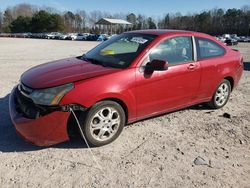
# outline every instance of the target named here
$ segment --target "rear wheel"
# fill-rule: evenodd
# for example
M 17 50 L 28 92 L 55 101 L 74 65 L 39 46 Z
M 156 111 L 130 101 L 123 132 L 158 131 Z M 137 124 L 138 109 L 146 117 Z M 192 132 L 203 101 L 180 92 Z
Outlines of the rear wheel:
M 214 94 L 212 99 L 208 104 L 211 108 L 218 109 L 223 107 L 224 106 L 225 106 L 229 99 L 231 91 L 231 85 L 229 81 L 225 79 L 224 79 L 217 88 Z
M 79 118 L 81 125 L 81 127 L 88 142 L 90 146 L 100 146 L 108 144 L 115 140 L 120 134 L 122 131 L 126 121 L 126 118 L 125 113 L 122 107 L 117 103 L 113 101 L 101 101 L 94 105 L 88 112 L 84 114 L 80 114 L 80 118 Z

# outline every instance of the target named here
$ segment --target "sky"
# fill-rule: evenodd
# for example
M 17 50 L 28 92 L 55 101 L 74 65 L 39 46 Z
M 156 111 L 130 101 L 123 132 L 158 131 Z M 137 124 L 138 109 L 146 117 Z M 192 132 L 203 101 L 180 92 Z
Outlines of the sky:
M 163 15 L 167 13 L 175 13 L 179 12 L 182 14 L 194 13 L 198 13 L 205 10 L 209 10 L 215 8 L 222 8 L 226 9 L 231 8 L 240 8 L 244 5 L 250 5 L 250 0 L 104 0 L 44 0 L 0 0 L 0 10 L 5 10 L 9 6 L 13 6 L 22 3 L 27 3 L 39 6 L 47 6 L 55 8 L 60 11 L 71 10 L 69 11 L 84 10 L 88 12 L 95 10 L 98 10 L 113 13 L 128 13 L 132 12 L 138 14 L 143 14 L 149 16 L 159 16 Z

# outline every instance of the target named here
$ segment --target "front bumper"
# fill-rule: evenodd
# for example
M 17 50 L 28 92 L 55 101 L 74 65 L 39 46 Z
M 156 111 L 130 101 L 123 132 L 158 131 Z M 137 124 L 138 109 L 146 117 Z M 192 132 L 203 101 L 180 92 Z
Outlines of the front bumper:
M 10 95 L 9 102 L 9 109 L 10 115 L 12 122 L 13 123 L 18 134 L 22 136 L 24 139 L 33 144 L 39 146 L 47 146 L 56 144 L 69 140 L 69 137 L 67 131 L 67 124 L 70 113 L 68 112 L 64 112 L 58 111 L 52 112 L 44 116 L 39 117 L 35 119 L 30 119 L 23 116 L 23 114 L 17 111 L 16 102 L 15 100 L 16 86 L 12 91 Z

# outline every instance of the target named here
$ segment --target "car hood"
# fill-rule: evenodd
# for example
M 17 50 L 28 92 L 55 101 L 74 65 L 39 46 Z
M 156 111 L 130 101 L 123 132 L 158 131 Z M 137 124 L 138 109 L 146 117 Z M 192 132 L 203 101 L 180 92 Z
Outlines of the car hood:
M 104 67 L 100 65 L 96 65 L 86 61 L 80 60 L 82 59 L 75 57 L 77 58 L 70 58 L 39 65 L 30 69 L 22 74 L 21 78 L 21 82 L 25 85 L 32 88 L 37 89 L 47 88 L 65 84 L 68 83 L 77 81 L 91 78 L 119 71 L 121 69 L 117 69 L 108 67 Z

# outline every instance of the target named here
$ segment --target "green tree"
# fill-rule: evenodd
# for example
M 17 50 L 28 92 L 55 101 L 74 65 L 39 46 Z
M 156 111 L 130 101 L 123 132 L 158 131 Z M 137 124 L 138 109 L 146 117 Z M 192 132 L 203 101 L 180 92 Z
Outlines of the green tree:
M 160 21 L 158 25 L 159 28 L 164 29 L 169 28 L 170 24 L 170 18 L 169 14 L 166 14 L 163 19 L 163 20 Z
M 79 10 L 81 11 L 78 11 L 79 16 L 80 15 L 82 21 L 81 25 L 81 29 L 85 32 L 87 31 L 85 31 L 86 29 L 87 15 L 87 14 L 84 10 Z
M 26 17 L 20 16 L 10 24 L 11 33 L 12 32 L 17 33 L 28 32 L 30 31 L 30 27 L 31 19 L 30 17 Z
M 143 23 L 144 25 L 143 20 L 143 16 L 139 14 L 137 18 L 137 20 L 136 29 L 141 30 L 139 29 L 143 29 Z
M 58 14 L 51 14 L 49 20 L 47 30 L 50 31 L 56 31 L 63 32 L 65 29 L 64 21 L 62 17 Z
M 129 13 L 131 14 L 127 15 L 126 20 L 127 18 L 127 21 L 133 24 L 132 28 L 134 31 L 137 27 L 136 24 L 137 20 L 136 15 L 133 13 Z
M 37 12 L 32 18 L 31 23 L 31 31 L 36 33 L 41 32 L 47 32 L 60 31 L 64 31 L 65 27 L 62 17 L 58 14 L 51 14 L 47 12 L 42 10 L 42 11 Z
M 233 33 L 241 33 L 241 29 L 243 29 L 241 24 L 242 24 L 241 20 L 242 22 L 243 13 L 240 9 L 236 9 L 234 8 L 232 9 L 228 9 L 223 17 L 224 18 L 224 22 L 225 28 L 227 32 L 232 34 Z
M 67 11 L 63 16 L 64 18 L 64 22 L 66 26 L 66 31 L 69 32 L 75 32 L 75 27 L 74 29 L 75 23 L 75 16 L 71 11 Z
M 48 25 L 50 17 L 50 14 L 45 11 L 44 12 L 43 10 L 38 12 L 32 17 L 31 24 L 31 31 L 35 33 L 42 32 L 49 32 L 48 29 Z
M 224 10 L 222 9 L 214 9 L 210 11 L 210 12 L 212 19 L 211 34 L 218 35 L 219 35 L 223 34 L 224 30 L 224 26 L 223 21 Z
M 198 31 L 207 33 L 211 33 L 212 19 L 210 13 L 205 11 L 200 14 L 196 15 L 194 19 L 195 19 L 195 30 Z
M 13 20 L 14 20 L 13 17 L 12 12 L 10 8 L 7 8 L 4 13 L 3 22 L 3 31 L 6 32 L 10 32 L 10 25 Z
M 155 23 L 151 17 L 149 17 L 148 20 L 148 29 L 156 29 L 157 28 Z
M 77 32 L 81 32 L 82 24 L 82 18 L 78 13 L 74 15 L 75 19 L 75 28 Z
M 3 22 L 3 14 L 0 10 L 0 32 L 2 32 Z
M 250 6 L 249 9 L 245 11 L 244 10 L 243 22 L 243 26 L 242 24 L 243 30 L 244 31 L 240 34 L 243 34 L 244 36 L 244 34 L 249 36 L 250 34 Z

